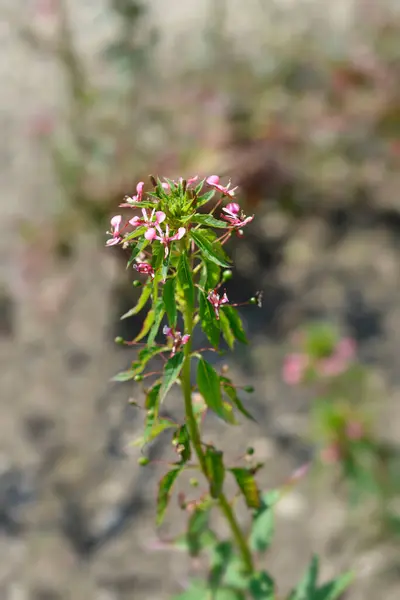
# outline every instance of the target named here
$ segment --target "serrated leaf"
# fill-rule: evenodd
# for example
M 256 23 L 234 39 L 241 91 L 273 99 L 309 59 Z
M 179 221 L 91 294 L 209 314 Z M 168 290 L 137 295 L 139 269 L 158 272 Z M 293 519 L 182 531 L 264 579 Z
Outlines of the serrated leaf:
M 218 498 L 221 493 L 225 476 L 225 468 L 223 462 L 223 454 L 221 451 L 217 451 L 214 447 L 208 445 L 205 455 L 205 459 L 210 487 L 210 493 L 212 498 Z
M 143 287 L 141 294 L 135 307 L 131 309 L 120 318 L 122 320 L 135 315 L 139 313 L 143 309 L 151 295 L 152 289 L 151 285 L 146 285 L 148 286 Z
M 349 572 L 344 574 L 333 580 L 325 584 L 316 591 L 313 597 L 313 600 L 338 600 L 350 585 L 353 579 L 353 574 Z
M 220 376 L 220 380 L 224 391 L 227 395 L 237 410 L 247 418 L 255 422 L 255 419 L 246 409 L 238 396 L 236 389 L 228 378 Z
M 168 472 L 160 481 L 159 486 L 157 501 L 157 513 L 156 522 L 158 526 L 162 524 L 170 498 L 173 486 L 177 478 L 182 470 L 182 468 L 175 468 Z
M 245 499 L 246 503 L 249 508 L 259 508 L 261 503 L 260 494 L 254 477 L 250 470 L 245 468 L 231 468 L 230 471 L 233 475 L 236 481 L 238 486 L 242 493 Z
M 208 192 L 207 192 L 198 198 L 198 200 L 196 206 L 199 207 L 205 204 L 211 200 L 214 196 L 216 191 L 212 190 Z
M 163 296 L 164 306 L 167 314 L 170 327 L 175 328 L 177 320 L 177 310 L 175 296 L 176 281 L 175 278 L 172 278 L 167 280 L 163 288 Z
M 164 368 L 164 373 L 161 387 L 160 392 L 160 404 L 162 403 L 165 397 L 172 386 L 177 380 L 180 374 L 181 369 L 184 361 L 184 356 L 183 352 L 178 352 L 170 358 L 169 358 Z
M 186 303 L 188 307 L 192 312 L 194 308 L 194 289 L 191 270 L 186 252 L 183 252 L 180 257 L 178 267 L 178 276 L 179 282 L 183 291 Z
M 134 340 L 136 342 L 140 341 L 142 339 L 147 335 L 151 328 L 154 322 L 155 314 L 155 313 L 154 309 L 150 309 L 143 323 L 141 330 Z
M 255 600 L 275 600 L 275 585 L 273 580 L 267 572 L 264 571 L 254 574 L 250 580 L 249 585 L 249 590 L 251 597 Z
M 214 310 L 210 302 L 208 301 L 207 296 L 203 291 L 199 291 L 199 310 L 201 327 L 203 331 L 214 348 L 218 348 L 220 336 L 220 324 L 216 317 Z
M 148 336 L 147 345 L 150 346 L 153 344 L 158 333 L 165 311 L 164 306 L 164 302 L 162 298 L 158 298 L 155 304 L 154 311 L 154 317 L 152 325 Z
M 145 238 L 143 238 L 143 239 L 139 241 L 133 249 L 130 257 L 127 264 L 127 268 L 133 263 L 136 258 L 144 249 L 149 243 L 149 241 Z
M 221 245 L 217 242 L 211 243 L 204 234 L 204 230 L 200 229 L 201 230 L 191 230 L 190 235 L 204 256 L 209 260 L 223 267 L 229 268 L 230 264 L 226 261 L 223 253 Z
M 214 218 L 212 215 L 206 214 L 196 214 L 191 217 L 191 222 L 206 225 L 211 227 L 220 228 L 228 228 L 228 222 Z
M 241 319 L 236 309 L 231 306 L 226 305 L 222 307 L 221 314 L 224 313 L 229 323 L 232 332 L 236 339 L 240 342 L 244 344 L 248 344 L 247 336 L 246 336 Z
M 220 313 L 220 318 L 219 320 L 222 334 L 230 349 L 234 349 L 235 338 L 234 334 L 233 334 L 228 320 L 226 316 L 222 310 Z
M 274 505 L 280 497 L 280 493 L 274 490 L 273 491 L 263 495 L 261 501 L 261 507 L 256 512 L 253 519 L 249 541 L 251 549 L 256 552 L 265 552 L 271 544 L 274 533 L 274 520 L 273 507 Z
M 314 600 L 314 596 L 316 591 L 319 571 L 319 561 L 318 556 L 314 555 L 306 572 L 297 586 L 290 596 L 290 600 Z
M 197 371 L 197 384 L 201 395 L 204 399 L 208 407 L 224 420 L 225 418 L 225 411 L 221 394 L 219 377 L 215 370 L 208 362 L 201 358 L 199 361 Z

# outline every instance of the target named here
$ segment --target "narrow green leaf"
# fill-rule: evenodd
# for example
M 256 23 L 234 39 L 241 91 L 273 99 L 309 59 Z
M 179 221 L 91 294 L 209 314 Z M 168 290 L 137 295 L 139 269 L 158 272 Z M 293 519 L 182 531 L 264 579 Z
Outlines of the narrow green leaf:
M 147 345 L 152 346 L 158 333 L 161 322 L 165 313 L 164 302 L 162 298 L 158 298 L 155 304 L 154 311 L 154 316 L 153 323 L 148 336 Z
M 135 259 L 144 249 L 148 244 L 149 243 L 147 239 L 143 237 L 136 245 L 133 249 L 130 257 L 127 264 L 127 268 L 133 263 Z
M 147 393 L 146 397 L 145 406 L 146 410 L 153 410 L 154 414 L 158 416 L 159 396 L 161 387 L 161 383 L 156 383 Z
M 249 581 L 249 575 L 246 566 L 243 562 L 239 557 L 233 557 L 229 564 L 224 577 L 224 584 L 233 588 L 243 591 L 248 589 Z
M 353 574 L 350 572 L 344 574 L 333 580 L 325 584 L 316 591 L 313 597 L 313 600 L 338 600 L 346 590 L 352 582 L 353 578 Z
M 229 321 L 223 311 L 221 311 L 220 314 L 220 325 L 222 334 L 230 349 L 234 348 L 235 339 L 236 339 L 230 327 Z
M 211 243 L 204 234 L 204 230 L 191 230 L 190 235 L 204 256 L 209 260 L 223 267 L 229 268 L 230 264 L 226 260 L 223 253 L 221 245 L 217 242 Z
M 183 291 L 186 303 L 189 308 L 193 311 L 194 307 L 194 289 L 191 270 L 186 252 L 183 252 L 180 257 L 178 267 L 178 278 Z
M 319 561 L 318 556 L 314 555 L 306 572 L 297 586 L 290 596 L 291 600 L 314 600 L 317 587 L 318 576 L 319 570 Z
M 240 342 L 244 344 L 248 344 L 247 336 L 246 336 L 241 319 L 236 309 L 231 306 L 226 305 L 222 307 L 221 314 L 224 313 L 229 323 L 231 329 L 236 339 Z
M 147 412 L 143 434 L 143 435 L 134 441 L 132 445 L 142 447 L 147 444 L 154 440 L 159 435 L 164 431 L 171 428 L 177 427 L 176 423 L 168 419 L 162 418 L 158 418 L 158 414 L 155 413 L 155 411 L 150 410 Z
M 144 227 L 139 227 L 129 234 L 123 239 L 126 241 L 130 241 L 144 234 L 146 230 L 146 227 L 142 226 Z M 139 250 L 138 254 L 140 252 Z
M 262 498 L 261 506 L 254 515 L 249 541 L 251 549 L 256 552 L 263 552 L 267 550 L 271 544 L 274 533 L 274 520 L 273 507 L 274 505 L 280 497 L 280 493 L 274 490 L 273 491 L 263 495 Z
M 195 195 L 198 196 L 203 188 L 206 178 L 203 178 L 197 185 L 195 188 Z
M 157 514 L 156 521 L 158 526 L 162 524 L 170 498 L 173 486 L 176 480 L 182 469 L 181 468 L 173 469 L 164 475 L 159 484 L 159 488 L 157 502 Z
M 210 592 L 206 585 L 203 581 L 195 580 L 190 583 L 190 587 L 179 595 L 173 597 L 172 600 L 210 600 Z
M 139 360 L 132 363 L 132 370 L 134 375 L 140 374 L 145 368 L 150 360 L 157 355 L 169 349 L 167 348 L 169 347 L 153 346 L 143 348 L 138 354 Z
M 190 437 L 186 425 L 182 425 L 177 431 L 174 436 L 174 443 L 179 453 L 181 460 L 182 465 L 191 459 L 191 454 Z
M 163 262 L 164 256 L 165 250 L 164 252 L 164 247 L 160 242 L 156 241 L 155 240 L 152 244 L 152 255 L 151 264 L 155 272 L 157 272 L 160 268 Z
M 177 319 L 177 310 L 175 298 L 175 294 L 176 282 L 175 278 L 169 278 L 166 282 L 163 288 L 163 298 L 165 309 L 167 314 L 170 327 L 175 328 Z
M 212 592 L 215 592 L 220 589 L 223 577 L 231 560 L 234 556 L 234 549 L 232 543 L 227 541 L 220 542 L 214 547 L 210 557 L 210 574 L 208 580 L 209 586 Z
M 150 309 L 143 323 L 141 331 L 139 333 L 134 340 L 135 342 L 139 341 L 145 337 L 147 335 L 151 328 L 154 322 L 155 315 L 155 311 L 152 309 Z
M 190 556 L 197 557 L 203 548 L 203 537 L 205 533 L 209 531 L 209 525 L 210 507 L 205 508 L 196 508 L 194 512 L 191 515 L 189 519 L 186 537 Z
M 208 362 L 201 358 L 199 361 L 197 371 L 197 384 L 201 395 L 204 399 L 208 407 L 224 420 L 225 418 L 225 411 L 222 400 L 219 377 L 215 370 Z
M 221 451 L 217 451 L 214 447 L 208 446 L 205 454 L 205 458 L 208 476 L 210 481 L 210 493 L 213 498 L 218 498 L 222 490 L 225 474 L 225 470 L 223 462 L 223 454 Z
M 275 600 L 275 586 L 274 582 L 268 573 L 262 571 L 253 575 L 249 583 L 249 589 L 251 596 L 254 600 Z
M 207 295 L 203 292 L 199 290 L 199 310 L 201 327 L 203 331 L 214 348 L 218 348 L 220 336 L 220 324 L 216 317 L 215 313 L 211 304 L 207 299 Z
M 164 368 L 164 374 L 161 387 L 160 394 L 160 404 L 162 403 L 165 397 L 172 386 L 177 380 L 180 374 L 181 369 L 184 361 L 184 352 L 178 352 L 168 360 Z
M 238 396 L 236 388 L 233 386 L 232 382 L 228 378 L 221 376 L 220 379 L 223 389 L 237 410 L 246 417 L 250 420 L 255 422 L 256 420 L 247 410 Z
M 200 280 L 200 286 L 206 291 L 208 291 L 216 288 L 220 281 L 221 270 L 220 266 L 210 261 L 205 260 Z
M 172 252 L 172 247 L 171 245 L 170 251 L 166 257 L 164 256 L 162 261 L 161 278 L 163 282 L 165 282 L 167 278 L 170 263 Z
M 195 223 L 206 225 L 211 227 L 220 228 L 227 228 L 229 224 L 225 221 L 216 219 L 212 215 L 206 214 L 196 214 L 192 216 L 191 221 Z
M 245 468 L 231 468 L 230 471 L 234 476 L 239 488 L 244 496 L 246 503 L 249 508 L 259 508 L 261 503 L 260 494 L 254 477 L 250 470 Z
M 125 382 L 131 380 L 135 377 L 135 373 L 132 369 L 128 369 L 130 370 L 123 371 L 117 374 L 111 378 L 111 381 L 118 382 Z
M 211 200 L 215 194 L 215 192 L 216 191 L 212 190 L 208 192 L 207 192 L 198 198 L 198 200 L 196 206 L 199 207 L 205 204 Z
M 136 305 L 126 313 L 119 318 L 122 320 L 128 318 L 137 314 L 143 309 L 151 295 L 152 289 L 150 285 L 148 285 L 144 287 L 143 286 L 141 294 Z

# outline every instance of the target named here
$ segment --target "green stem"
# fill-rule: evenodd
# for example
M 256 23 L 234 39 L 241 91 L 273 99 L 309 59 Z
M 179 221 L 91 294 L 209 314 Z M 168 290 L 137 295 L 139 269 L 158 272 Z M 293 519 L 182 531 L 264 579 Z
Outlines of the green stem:
M 187 425 L 194 450 L 196 454 L 202 471 L 207 480 L 209 480 L 205 458 L 202 446 L 201 437 L 193 409 L 191 383 L 191 336 L 188 342 L 185 346 L 185 359 L 182 370 L 181 376 L 181 380 L 184 397 L 186 418 Z M 252 555 L 232 509 L 231 505 L 222 491 L 218 498 L 220 507 L 228 523 L 247 569 L 250 573 L 254 571 Z M 184 316 L 185 328 L 185 333 L 192 336 L 193 328 L 193 312 L 186 307 Z

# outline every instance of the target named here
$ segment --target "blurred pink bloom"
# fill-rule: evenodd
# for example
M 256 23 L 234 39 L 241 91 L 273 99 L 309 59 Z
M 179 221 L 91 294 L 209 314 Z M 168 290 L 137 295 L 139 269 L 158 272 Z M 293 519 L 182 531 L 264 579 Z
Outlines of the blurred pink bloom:
M 350 338 L 343 338 L 337 345 L 331 357 L 320 360 L 317 368 L 320 373 L 325 376 L 336 376 L 346 371 L 355 356 L 356 349 L 356 345 L 354 340 Z
M 46 17 L 55 15 L 59 7 L 59 0 L 36 0 L 35 5 L 35 12 L 40 16 Z
M 150 276 L 153 280 L 155 275 L 154 273 L 154 269 L 149 264 L 145 263 L 138 263 L 133 265 L 133 268 L 142 274 L 146 274 L 150 275 Z
M 307 356 L 303 354 L 297 353 L 286 355 L 283 366 L 282 375 L 284 382 L 289 385 L 297 385 L 301 383 L 304 377 L 306 371 L 309 365 L 309 361 Z
M 136 189 L 137 194 L 136 195 L 132 197 L 128 196 L 125 196 L 125 202 L 119 205 L 120 207 L 124 207 L 128 208 L 137 203 L 142 201 L 143 196 L 144 182 L 142 181 L 137 184 Z
M 39 137 L 46 137 L 52 134 L 55 128 L 55 121 L 53 117 L 49 115 L 44 113 L 45 114 L 40 114 L 32 118 L 31 123 L 30 121 L 29 131 L 32 136 Z
M 169 252 L 169 246 L 171 242 L 182 239 L 186 232 L 186 230 L 184 227 L 180 227 L 177 232 L 177 233 L 171 236 L 169 234 L 169 227 L 170 226 L 166 225 L 166 230 L 167 231 L 163 232 L 158 223 L 153 227 L 149 228 L 145 234 L 146 239 L 152 241 L 155 239 L 159 240 L 165 247 L 165 257 L 167 257 Z
M 110 222 L 111 224 L 111 231 L 106 233 L 112 236 L 113 237 L 106 242 L 106 246 L 110 246 L 118 244 L 122 239 L 121 235 L 120 234 L 120 227 L 122 218 L 121 215 L 117 215 L 113 217 L 112 218 Z
M 347 424 L 346 429 L 346 433 L 347 437 L 351 440 L 360 440 L 364 435 L 364 429 L 363 424 L 357 421 L 352 421 Z
M 337 442 L 333 442 L 328 446 L 322 449 L 320 453 L 320 459 L 326 464 L 333 464 L 338 463 L 341 457 L 341 453 L 340 448 Z
M 212 304 L 216 317 L 217 320 L 219 320 L 220 314 L 220 306 L 229 303 L 229 300 L 225 291 L 222 297 L 218 294 L 216 290 L 211 290 L 213 291 L 210 291 L 207 297 L 208 301 Z
M 241 228 L 254 219 L 254 215 L 247 217 L 241 211 L 240 213 L 240 208 L 239 204 L 235 203 L 229 203 L 226 207 L 222 209 L 226 214 L 221 217 L 226 220 L 232 227 L 237 228 Z
M 173 345 L 171 355 L 172 356 L 183 346 L 188 342 L 190 338 L 189 334 L 182 335 L 180 331 L 176 331 L 172 328 L 165 325 L 163 329 L 163 332 L 166 337 L 173 340 Z
M 231 197 L 232 198 L 234 197 L 237 187 L 230 189 L 229 190 L 231 183 L 230 181 L 227 186 L 223 186 L 223 185 L 219 183 L 220 179 L 218 175 L 212 175 L 207 178 L 206 181 L 209 186 L 212 187 L 221 193 L 222 195 Z
M 156 212 L 154 208 L 149 216 L 147 210 L 143 207 L 142 212 L 143 218 L 136 216 L 129 220 L 129 223 L 134 227 L 146 226 L 147 230 L 144 235 L 147 240 L 152 241 L 155 237 L 153 234 L 154 226 L 158 226 L 165 220 L 166 216 L 163 211 L 157 211 Z

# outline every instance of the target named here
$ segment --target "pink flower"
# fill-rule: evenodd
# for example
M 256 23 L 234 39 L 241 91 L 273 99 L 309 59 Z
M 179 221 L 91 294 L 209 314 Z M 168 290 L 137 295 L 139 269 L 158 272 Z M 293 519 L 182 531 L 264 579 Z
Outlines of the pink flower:
M 359 440 L 363 438 L 364 434 L 364 428 L 362 424 L 358 421 L 351 421 L 347 424 L 346 429 L 346 433 L 347 437 L 351 440 Z
M 125 202 L 119 205 L 121 207 L 126 207 L 128 208 L 141 201 L 143 197 L 144 182 L 142 181 L 137 184 L 136 189 L 137 194 L 133 197 L 125 196 Z
M 226 214 L 221 217 L 226 220 L 233 227 L 238 229 L 243 227 L 254 219 L 254 215 L 246 217 L 243 212 L 240 212 L 240 208 L 239 204 L 235 203 L 230 203 L 222 209 Z
M 186 230 L 184 227 L 180 227 L 177 232 L 177 233 L 172 236 L 169 235 L 169 227 L 170 226 L 166 225 L 166 230 L 167 231 L 163 232 L 158 223 L 153 227 L 149 228 L 145 234 L 146 239 L 152 241 L 155 239 L 159 240 L 165 247 L 165 257 L 167 257 L 169 252 L 169 246 L 171 242 L 182 239 L 186 232 Z
M 188 342 L 190 338 L 189 334 L 182 335 L 180 331 L 176 331 L 172 328 L 165 325 L 163 329 L 163 332 L 166 337 L 173 340 L 173 345 L 171 355 L 172 356 L 183 346 Z
M 219 183 L 220 178 L 216 175 L 212 175 L 207 178 L 206 181 L 209 186 L 212 187 L 221 193 L 222 195 L 231 197 L 232 198 L 234 197 L 237 187 L 229 190 L 231 183 L 230 181 L 227 186 L 224 186 Z
M 117 215 L 112 218 L 110 222 L 111 224 L 111 232 L 107 232 L 107 234 L 112 236 L 113 237 L 106 242 L 106 246 L 110 246 L 118 244 L 122 239 L 121 235 L 120 234 L 120 226 L 122 218 L 121 215 Z
M 147 240 L 152 241 L 154 238 L 153 234 L 154 226 L 158 226 L 165 220 L 166 216 L 163 211 L 157 211 L 156 212 L 154 208 L 149 216 L 147 210 L 143 207 L 142 212 L 143 218 L 136 216 L 132 218 L 129 222 L 133 227 L 146 226 L 147 230 L 144 235 Z
M 338 462 L 341 458 L 341 451 L 339 446 L 337 442 L 334 442 L 322 449 L 320 453 L 320 459 L 326 464 L 334 464 Z
M 222 297 L 218 294 L 216 290 L 211 290 L 213 291 L 210 291 L 207 297 L 208 301 L 212 304 L 216 317 L 217 320 L 219 320 L 220 312 L 220 307 L 225 304 L 229 303 L 229 300 L 225 291 Z
M 320 360 L 317 368 L 322 375 L 329 377 L 340 375 L 348 369 L 350 362 L 355 358 L 356 346 L 354 341 L 350 338 L 343 338 L 337 345 L 332 355 L 327 358 Z
M 145 263 L 138 263 L 133 265 L 133 268 L 139 272 L 139 273 L 144 274 L 150 275 L 150 276 L 153 280 L 155 275 L 154 273 L 154 269 L 149 264 Z
M 299 353 L 294 353 L 287 356 L 284 361 L 282 373 L 282 377 L 284 381 L 287 385 L 297 385 L 301 383 L 304 377 L 306 371 L 309 365 L 307 356 Z

